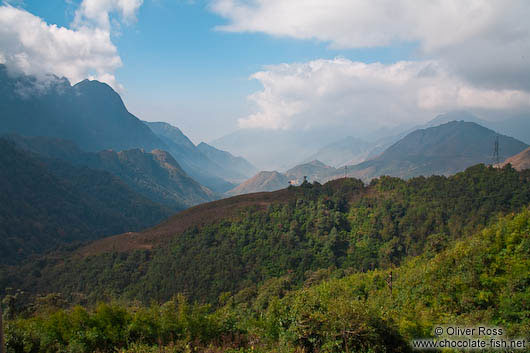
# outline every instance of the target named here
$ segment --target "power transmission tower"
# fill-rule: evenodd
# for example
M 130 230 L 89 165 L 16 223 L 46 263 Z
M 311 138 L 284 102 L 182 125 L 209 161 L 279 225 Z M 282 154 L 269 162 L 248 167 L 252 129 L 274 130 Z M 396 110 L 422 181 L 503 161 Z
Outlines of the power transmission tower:
M 499 136 L 497 133 L 495 137 L 494 148 L 493 159 L 493 163 L 498 165 L 500 163 L 499 150 Z

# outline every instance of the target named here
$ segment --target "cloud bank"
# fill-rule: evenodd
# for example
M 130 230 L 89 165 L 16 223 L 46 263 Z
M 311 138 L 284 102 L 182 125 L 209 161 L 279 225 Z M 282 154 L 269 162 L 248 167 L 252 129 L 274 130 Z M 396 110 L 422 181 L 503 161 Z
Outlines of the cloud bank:
M 376 1 L 354 0 L 213 0 L 211 9 L 228 20 L 228 24 L 217 29 L 232 32 L 257 32 L 300 39 L 311 39 L 327 42 L 332 48 L 362 48 L 392 46 L 414 43 L 417 47 L 417 61 L 387 65 L 357 63 L 341 59 L 331 60 L 317 60 L 305 63 L 294 63 L 271 67 L 252 76 L 263 84 L 264 90 L 249 97 L 258 107 L 257 113 L 239 121 L 245 127 L 289 128 L 302 115 L 311 123 L 317 123 L 314 112 L 319 110 L 320 119 L 337 120 L 339 115 L 353 114 L 359 121 L 368 116 L 379 121 L 412 118 L 438 108 L 520 109 L 527 106 L 530 87 L 530 2 L 523 0 L 439 0 L 435 1 L 391 0 Z
M 255 73 L 252 78 L 258 80 L 263 86 L 263 90 L 249 96 L 259 109 L 256 113 L 239 120 L 240 126 L 246 128 L 262 127 L 275 129 L 306 128 L 322 125 L 337 125 L 345 124 L 353 127 L 365 124 L 396 125 L 403 122 L 412 122 L 431 117 L 438 112 L 447 110 L 460 109 L 521 110 L 530 109 L 530 93 L 523 91 L 506 89 L 496 90 L 475 87 L 458 77 L 449 73 L 442 65 L 435 61 L 412 62 L 408 61 L 385 65 L 379 63 L 367 64 L 342 58 L 331 60 L 317 60 L 306 63 L 283 64 L 267 67 L 265 71 Z
M 120 21 L 127 23 L 134 21 L 136 12 L 142 4 L 142 0 L 84 0 L 76 11 L 75 18 L 70 28 L 62 27 L 47 23 L 40 18 L 24 10 L 7 5 L 0 6 L 0 63 L 6 64 L 10 70 L 40 77 L 51 73 L 61 77 L 67 77 L 73 84 L 86 78 L 95 79 L 108 83 L 117 90 L 122 90 L 121 86 L 116 80 L 114 73 L 116 69 L 122 66 L 122 62 L 116 47 L 112 42 L 111 35 L 110 15 L 116 11 L 119 15 Z

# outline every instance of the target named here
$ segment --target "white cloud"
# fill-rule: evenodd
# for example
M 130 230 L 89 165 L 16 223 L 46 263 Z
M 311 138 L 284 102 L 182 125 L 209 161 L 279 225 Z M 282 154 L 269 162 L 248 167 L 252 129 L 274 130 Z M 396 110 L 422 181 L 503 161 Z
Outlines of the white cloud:
M 424 120 L 439 112 L 454 109 L 509 111 L 530 111 L 530 2 L 525 0 L 440 0 L 428 1 L 406 0 L 212 0 L 211 9 L 229 21 L 217 29 L 232 32 L 261 32 L 269 35 L 322 41 L 337 49 L 395 46 L 411 43 L 417 45 L 416 61 L 400 62 L 388 65 L 353 62 L 345 59 L 317 60 L 305 63 L 294 63 L 268 67 L 252 76 L 263 84 L 263 90 L 250 96 L 257 108 L 256 113 L 239 120 L 240 127 L 262 127 L 285 129 L 293 127 L 329 124 L 357 126 L 361 124 L 378 123 L 383 125 Z
M 118 83 L 114 74 L 115 70 L 123 65 L 117 49 L 112 40 L 111 35 L 110 14 L 114 12 L 119 13 L 120 20 L 129 23 L 135 20 L 135 16 L 138 9 L 142 4 L 142 0 L 83 0 L 76 12 L 74 21 L 70 28 L 49 24 L 40 18 L 22 9 L 16 8 L 7 4 L 0 7 L 0 63 L 6 64 L 11 70 L 42 77 L 51 74 L 68 78 L 73 84 L 87 78 L 96 79 L 107 83 L 117 90 L 122 92 L 123 86 Z
M 136 20 L 136 13 L 143 3 L 143 0 L 83 0 L 76 12 L 73 24 L 74 27 L 93 26 L 107 30 L 110 30 L 111 26 L 110 14 L 116 12 L 121 16 L 121 20 L 126 23 L 130 23 Z
M 530 90 L 530 20 L 530 2 L 526 0 L 440 0 L 428 1 L 406 0 L 385 0 L 379 1 L 359 0 L 213 0 L 211 6 L 212 10 L 229 20 L 228 24 L 217 28 L 224 31 L 239 32 L 261 32 L 277 36 L 287 36 L 300 39 L 315 39 L 326 42 L 337 48 L 357 48 L 396 45 L 405 42 L 418 43 L 421 55 L 443 61 L 448 68 L 474 84 L 489 88 L 520 89 Z
M 331 60 L 317 60 L 305 63 L 286 64 L 271 66 L 251 76 L 263 85 L 263 90 L 250 96 L 250 100 L 256 104 L 257 112 L 238 121 L 241 128 L 256 128 L 289 129 L 295 127 L 305 128 L 319 126 L 346 126 L 353 128 L 365 125 L 378 126 L 387 126 L 405 122 L 417 122 L 432 118 L 433 114 L 454 109 L 490 109 L 503 110 L 530 109 L 530 94 L 526 91 L 501 89 L 497 90 L 477 88 L 449 72 L 445 66 L 435 61 L 409 62 L 401 62 L 385 65 L 379 63 L 367 64 L 342 58 Z

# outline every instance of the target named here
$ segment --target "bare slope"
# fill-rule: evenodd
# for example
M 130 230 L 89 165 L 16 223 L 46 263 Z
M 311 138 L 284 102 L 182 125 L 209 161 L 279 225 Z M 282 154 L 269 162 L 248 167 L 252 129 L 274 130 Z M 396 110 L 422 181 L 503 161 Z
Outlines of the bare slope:
M 504 167 L 505 165 L 510 164 L 515 169 L 520 171 L 526 169 L 530 169 L 530 147 L 528 147 L 528 148 L 521 152 L 511 157 L 507 158 L 504 162 L 500 164 L 500 167 Z
M 258 192 L 279 190 L 285 188 L 289 186 L 289 179 L 283 174 L 276 171 L 263 171 L 231 190 L 226 193 L 228 195 L 238 195 Z

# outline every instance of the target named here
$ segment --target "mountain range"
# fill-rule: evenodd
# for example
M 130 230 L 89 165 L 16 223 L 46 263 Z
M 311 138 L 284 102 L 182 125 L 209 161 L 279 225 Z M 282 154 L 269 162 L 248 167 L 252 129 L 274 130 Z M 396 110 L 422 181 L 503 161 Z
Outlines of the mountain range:
M 466 111 L 450 111 L 450 112 L 439 115 L 426 123 L 406 128 L 396 134 L 391 134 L 381 137 L 381 136 L 369 142 L 351 136 L 331 143 L 325 146 L 316 153 L 305 160 L 303 163 L 312 160 L 319 160 L 328 165 L 335 167 L 341 167 L 347 165 L 354 165 L 373 158 L 377 157 L 389 147 L 415 130 L 424 129 L 437 126 L 454 121 L 459 121 L 472 122 L 508 136 L 511 136 L 524 142 L 530 145 L 530 118 L 522 116 L 511 117 L 501 121 L 490 121 L 482 119 Z M 386 130 L 382 132 L 389 134 Z
M 16 143 L 18 147 L 49 158 L 60 159 L 73 165 L 87 167 L 92 169 L 106 171 L 118 177 L 132 189 L 140 194 L 173 210 L 178 211 L 200 203 L 211 201 L 217 198 L 212 191 L 201 185 L 187 175 L 171 155 L 167 151 L 155 150 L 149 152 L 139 149 L 135 149 L 120 151 L 106 150 L 98 152 L 85 152 L 80 149 L 72 142 L 56 138 L 44 137 L 24 137 L 16 135 L 8 135 L 7 138 Z
M 263 182 L 267 182 L 269 186 L 276 185 L 278 189 L 285 187 L 284 179 L 290 180 L 295 184 L 300 184 L 305 176 L 310 181 L 324 182 L 345 176 L 358 178 L 367 181 L 382 175 L 388 175 L 407 179 L 415 176 L 444 175 L 451 175 L 479 163 L 489 164 L 493 163 L 494 144 L 497 137 L 499 144 L 499 158 L 503 160 L 524 150 L 528 145 L 511 137 L 501 135 L 476 123 L 460 121 L 452 121 L 441 125 L 414 130 L 386 149 L 376 157 L 355 165 L 348 165 L 341 168 L 335 168 L 327 165 L 317 160 L 301 164 L 282 173 L 268 174 L 269 178 L 265 178 L 259 174 L 244 183 L 245 187 L 238 188 L 237 193 L 264 191 Z M 442 121 L 448 117 L 439 117 L 432 125 Z M 272 177 L 279 182 L 273 183 L 269 181 Z
M 257 168 L 245 159 L 241 157 L 237 157 L 228 152 L 220 150 L 202 141 L 197 147 L 200 151 L 210 159 L 219 165 L 223 172 L 225 179 L 234 183 L 238 184 L 244 181 L 257 172 L 258 172 Z
M 299 165 L 290 169 L 285 172 L 285 174 L 294 184 L 298 185 L 302 183 L 306 177 L 308 181 L 322 181 L 327 180 L 331 177 L 337 174 L 340 170 L 336 168 L 327 165 L 318 160 L 313 160 L 313 161 Z
M 165 122 L 144 122 L 155 134 L 159 138 L 163 141 L 167 149 L 181 165 L 186 172 L 201 184 L 206 186 L 217 192 L 222 193 L 236 186 L 222 178 L 223 170 L 219 165 L 211 160 L 198 149 L 180 129 Z
M 262 170 L 286 170 L 300 163 L 301 160 L 306 160 L 320 149 L 330 143 L 336 140 L 337 134 L 336 130 L 326 128 L 310 129 L 274 130 L 268 129 L 255 128 L 251 129 L 241 129 L 222 137 L 208 143 L 218 149 L 229 151 L 245 158 Z
M 75 142 L 82 151 L 95 152 L 111 149 L 115 151 L 129 150 L 139 148 L 148 152 L 157 149 L 169 152 L 187 174 L 203 185 L 220 194 L 234 187 L 234 184 L 224 179 L 248 177 L 253 174 L 241 175 L 240 171 L 232 173 L 230 167 L 224 168 L 204 155 L 179 129 L 166 123 L 150 123 L 141 121 L 127 110 L 120 96 L 109 85 L 96 81 L 84 80 L 72 86 L 67 79 L 50 75 L 45 79 L 38 79 L 34 77 L 20 74 L 11 74 L 4 65 L 0 64 L 0 115 L 2 119 L 0 126 L 0 134 L 16 134 L 24 136 L 42 136 L 59 138 Z
M 493 163 L 493 156 L 495 140 L 497 136 L 500 147 L 500 156 L 501 160 L 518 153 L 525 149 L 528 145 L 511 137 L 499 135 L 494 131 L 472 122 L 454 121 L 434 127 L 415 130 L 388 148 L 378 157 L 353 166 L 348 166 L 348 176 L 367 180 L 382 175 L 387 175 L 408 178 L 422 175 L 426 176 L 433 175 L 450 175 L 463 170 L 468 167 L 480 163 L 489 164 Z

